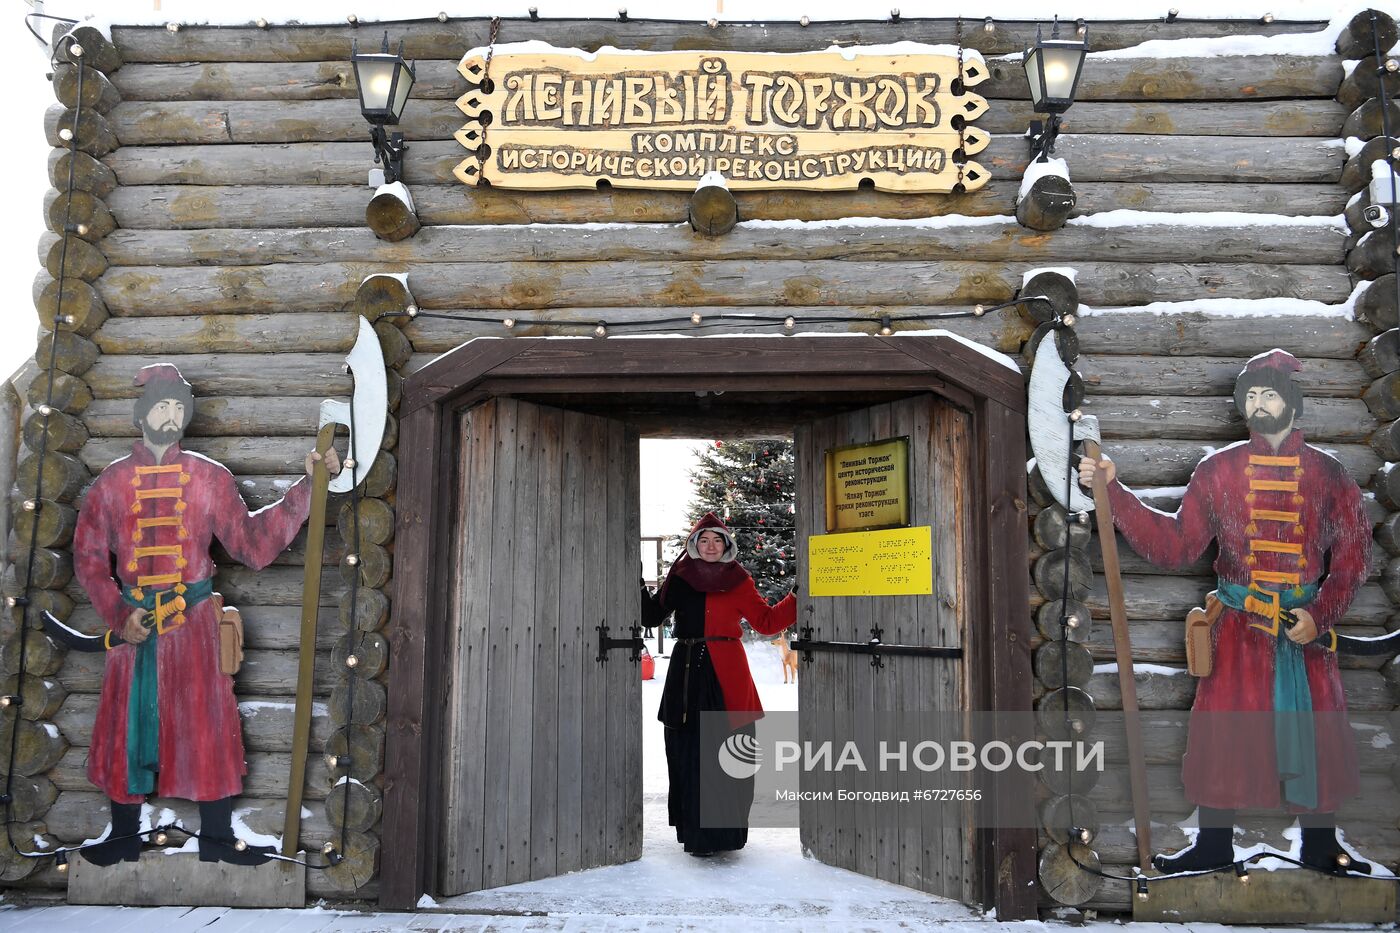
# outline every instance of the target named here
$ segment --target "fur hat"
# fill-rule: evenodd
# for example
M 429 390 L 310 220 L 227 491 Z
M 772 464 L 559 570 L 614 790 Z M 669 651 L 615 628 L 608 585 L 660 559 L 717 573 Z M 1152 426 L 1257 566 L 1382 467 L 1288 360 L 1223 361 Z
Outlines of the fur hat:
M 737 556 L 737 545 L 732 533 L 714 513 L 710 512 L 701 518 L 694 527 L 687 540 L 686 547 L 686 553 L 693 559 L 697 560 L 701 559 L 698 549 L 698 539 L 701 532 L 709 530 L 717 533 L 725 540 L 725 548 L 718 562 L 733 562 Z
M 1274 349 L 1250 359 L 1237 378 L 1233 399 L 1242 416 L 1245 410 L 1245 400 L 1250 388 L 1263 387 L 1274 389 L 1282 396 L 1292 413 L 1295 420 L 1301 417 L 1303 405 L 1303 393 L 1291 375 L 1301 370 L 1301 364 L 1293 355 L 1280 349 Z
M 194 416 L 195 404 L 192 388 L 175 365 L 167 363 L 147 365 L 140 369 L 133 380 L 134 385 L 144 390 L 133 407 L 133 423 L 139 427 L 143 427 L 145 419 L 153 407 L 162 400 L 176 399 L 185 405 L 185 417 L 182 429 L 189 425 Z

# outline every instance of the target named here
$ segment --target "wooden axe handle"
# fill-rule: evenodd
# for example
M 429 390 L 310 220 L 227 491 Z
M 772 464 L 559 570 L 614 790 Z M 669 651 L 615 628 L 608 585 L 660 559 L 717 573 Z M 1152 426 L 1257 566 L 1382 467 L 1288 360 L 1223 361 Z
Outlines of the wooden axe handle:
M 1110 613 L 1125 722 L 1130 769 L 1130 783 L 1140 869 L 1146 870 L 1151 865 L 1151 845 L 1147 779 L 1133 661 L 1119 558 L 1106 476 L 1103 470 L 1096 470 L 1093 490 L 1104 572 L 1109 599 Z M 1096 461 L 1103 459 L 1100 447 L 1096 441 L 1084 441 L 1085 453 Z M 1072 462 L 1068 467 L 1072 471 L 1076 468 Z

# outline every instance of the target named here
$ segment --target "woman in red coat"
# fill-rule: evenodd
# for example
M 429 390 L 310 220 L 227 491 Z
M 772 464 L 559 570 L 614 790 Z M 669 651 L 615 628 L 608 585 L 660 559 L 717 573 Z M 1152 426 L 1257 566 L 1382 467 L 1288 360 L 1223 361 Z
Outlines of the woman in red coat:
M 753 722 L 762 717 L 762 707 L 749 670 L 741 636 L 741 618 L 760 634 L 775 635 L 794 624 L 797 600 L 791 593 L 772 607 L 761 597 L 749 573 L 735 561 L 737 548 L 731 531 L 711 512 L 698 521 L 687 540 L 686 552 L 676 561 L 656 595 L 642 587 L 642 622 L 652 628 L 674 612 L 676 644 L 665 682 L 658 717 L 663 724 L 670 785 L 668 801 L 669 820 L 686 852 L 698 856 L 742 848 L 747 840 L 747 818 L 753 795 L 753 779 L 732 779 L 719 766 L 719 751 L 727 733 L 741 732 L 753 737 Z M 728 729 L 701 729 L 702 712 L 727 711 Z M 705 813 L 700 812 L 702 789 L 706 797 Z

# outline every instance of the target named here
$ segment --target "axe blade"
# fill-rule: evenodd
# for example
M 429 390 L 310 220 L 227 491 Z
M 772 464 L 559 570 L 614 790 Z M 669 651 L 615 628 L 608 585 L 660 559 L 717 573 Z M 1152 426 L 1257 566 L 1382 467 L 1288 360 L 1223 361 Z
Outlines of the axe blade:
M 332 423 L 345 425 L 350 433 L 348 450 L 355 463 L 354 467 L 345 469 L 330 481 L 328 491 L 335 493 L 348 493 L 368 472 L 380 450 L 386 425 L 387 407 L 387 382 L 382 350 L 372 325 L 363 316 L 358 316 L 359 327 L 356 341 L 345 360 L 353 375 L 353 402 L 326 399 L 321 403 L 319 425 L 323 427 Z

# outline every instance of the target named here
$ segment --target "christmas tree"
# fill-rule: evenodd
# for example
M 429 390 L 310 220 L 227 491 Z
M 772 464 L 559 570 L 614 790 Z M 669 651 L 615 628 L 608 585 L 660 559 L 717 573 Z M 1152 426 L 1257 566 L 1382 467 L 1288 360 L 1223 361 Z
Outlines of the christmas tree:
M 779 440 L 716 441 L 701 453 L 699 464 L 691 475 L 696 489 L 689 516 L 692 524 L 708 512 L 714 512 L 734 532 L 739 550 L 737 559 L 751 574 L 760 592 L 771 602 L 785 595 L 796 582 L 795 537 L 795 462 L 792 442 Z

